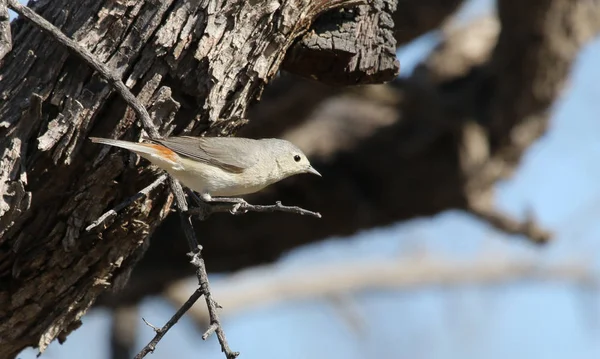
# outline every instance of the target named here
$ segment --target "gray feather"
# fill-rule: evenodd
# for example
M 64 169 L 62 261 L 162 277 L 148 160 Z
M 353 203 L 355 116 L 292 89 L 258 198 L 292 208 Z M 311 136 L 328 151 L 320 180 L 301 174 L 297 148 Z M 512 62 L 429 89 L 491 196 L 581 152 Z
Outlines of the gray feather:
M 241 138 L 217 137 L 200 137 L 181 136 L 177 137 L 170 137 L 163 139 L 153 139 L 152 141 L 160 144 L 185 157 L 221 168 L 230 172 L 240 173 L 256 164 L 259 160 L 263 152 L 260 144 L 260 140 Z

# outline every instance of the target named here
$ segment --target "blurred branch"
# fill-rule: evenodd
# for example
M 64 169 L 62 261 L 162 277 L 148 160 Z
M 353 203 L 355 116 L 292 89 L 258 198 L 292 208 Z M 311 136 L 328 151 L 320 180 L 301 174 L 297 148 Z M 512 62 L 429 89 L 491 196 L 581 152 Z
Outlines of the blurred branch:
M 468 212 L 474 215 L 499 230 L 508 234 L 521 235 L 525 236 L 535 243 L 542 244 L 546 243 L 551 237 L 551 232 L 540 227 L 536 222 L 532 214 L 529 213 L 525 221 L 519 221 L 496 209 L 486 206 L 478 206 L 474 205 L 468 208 Z
M 463 0 L 423 0 L 417 1 L 403 0 L 399 0 L 396 11 L 393 15 L 393 20 L 395 24 L 395 29 L 394 33 L 398 46 L 403 45 L 413 40 L 417 37 L 437 28 L 450 16 L 456 11 L 463 2 Z
M 500 285 L 524 280 L 539 281 L 564 281 L 596 287 L 598 283 L 592 267 L 579 261 L 548 264 L 525 260 L 510 260 L 495 258 L 479 258 L 475 262 L 455 261 L 426 257 L 421 259 L 411 260 L 397 260 L 355 261 L 324 265 L 305 266 L 289 269 L 282 268 L 278 265 L 265 266 L 244 270 L 213 283 L 213 291 L 221 297 L 222 315 L 232 315 L 258 306 L 271 305 L 278 302 L 305 300 L 311 298 L 329 297 L 364 291 L 397 290 L 410 290 L 420 287 L 433 286 L 488 285 Z M 174 283 L 163 292 L 164 297 L 177 307 L 186 300 L 190 285 L 188 279 Z M 189 314 L 202 326 L 208 321 L 208 315 L 204 307 L 196 305 L 190 309 Z
M 112 311 L 112 321 L 110 331 L 110 343 L 111 359 L 131 359 L 134 348 L 135 348 L 138 335 L 139 309 L 137 305 L 116 307 Z
M 502 135 L 494 145 L 506 152 L 511 152 L 511 158 L 517 158 L 528 146 L 531 137 L 537 137 L 546 130 L 547 119 L 551 105 L 561 93 L 567 81 L 571 68 L 580 48 L 600 32 L 600 3 L 596 1 L 545 0 L 533 2 L 516 0 L 498 0 L 498 14 L 502 29 L 489 66 L 495 77 L 496 87 L 496 94 L 492 99 L 489 111 L 490 131 Z M 503 157 L 507 157 L 509 153 L 502 153 Z
M 346 323 L 347 327 L 360 336 L 366 334 L 367 322 L 367 313 L 363 312 L 358 299 L 354 297 L 353 298 L 352 293 L 342 293 L 324 297 L 329 303 L 337 312 L 339 317 Z

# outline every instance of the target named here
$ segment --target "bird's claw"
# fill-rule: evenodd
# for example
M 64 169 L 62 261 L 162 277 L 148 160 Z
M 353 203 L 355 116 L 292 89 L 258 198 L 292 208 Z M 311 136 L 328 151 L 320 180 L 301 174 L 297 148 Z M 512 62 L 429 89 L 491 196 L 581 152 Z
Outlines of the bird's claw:
M 231 214 L 235 215 L 240 214 L 247 213 L 247 210 L 245 209 L 240 210 L 240 208 L 244 205 L 248 203 L 244 201 L 245 202 L 240 202 L 235 204 L 230 211 Z

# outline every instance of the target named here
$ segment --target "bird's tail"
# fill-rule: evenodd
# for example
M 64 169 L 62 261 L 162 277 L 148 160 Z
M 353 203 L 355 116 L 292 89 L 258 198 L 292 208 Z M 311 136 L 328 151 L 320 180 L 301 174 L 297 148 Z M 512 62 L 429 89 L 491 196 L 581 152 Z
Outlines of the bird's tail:
M 90 137 L 90 140 L 95 143 L 99 143 L 122 148 L 132 151 L 158 165 L 161 167 L 156 160 L 167 162 L 175 166 L 179 166 L 179 156 L 174 152 L 166 147 L 159 144 L 149 143 L 139 143 L 127 141 L 94 137 Z

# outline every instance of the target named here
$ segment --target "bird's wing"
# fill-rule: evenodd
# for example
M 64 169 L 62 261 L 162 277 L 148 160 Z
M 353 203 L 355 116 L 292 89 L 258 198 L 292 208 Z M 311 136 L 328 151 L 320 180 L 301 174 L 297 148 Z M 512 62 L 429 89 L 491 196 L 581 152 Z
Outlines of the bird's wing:
M 152 141 L 156 142 L 166 147 L 180 155 L 198 161 L 212 165 L 231 172 L 239 173 L 252 166 L 258 161 L 260 154 L 258 150 L 259 145 L 257 140 L 238 138 L 216 137 L 200 137 L 180 136 L 178 137 L 170 137 L 163 139 L 153 139 Z

